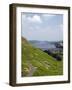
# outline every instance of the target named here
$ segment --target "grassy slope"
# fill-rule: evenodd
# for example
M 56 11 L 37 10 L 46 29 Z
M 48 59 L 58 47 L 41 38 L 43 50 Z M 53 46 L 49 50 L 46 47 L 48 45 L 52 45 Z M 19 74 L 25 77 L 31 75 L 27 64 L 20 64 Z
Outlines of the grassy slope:
M 52 57 L 44 52 L 30 45 L 26 40 L 27 39 L 22 38 L 22 76 L 28 76 L 29 72 L 30 74 L 30 70 L 31 68 L 29 67 L 35 68 L 35 71 L 31 73 L 33 73 L 32 76 L 43 76 L 48 75 L 46 76 L 51 75 L 49 76 L 54 75 L 62 75 L 63 73 L 63 62 L 61 61 L 57 61 Z

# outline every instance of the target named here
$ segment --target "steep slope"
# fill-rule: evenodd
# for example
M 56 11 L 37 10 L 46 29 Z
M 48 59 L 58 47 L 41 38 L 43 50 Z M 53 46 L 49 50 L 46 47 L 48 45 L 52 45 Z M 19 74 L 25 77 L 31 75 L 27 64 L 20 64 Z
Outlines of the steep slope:
M 57 61 L 52 57 L 46 53 L 42 51 L 41 50 L 34 47 L 24 38 L 22 38 L 22 44 L 21 42 L 22 46 L 22 76 L 45 76 L 58 75 L 62 75 L 63 73 L 63 62 L 61 61 Z

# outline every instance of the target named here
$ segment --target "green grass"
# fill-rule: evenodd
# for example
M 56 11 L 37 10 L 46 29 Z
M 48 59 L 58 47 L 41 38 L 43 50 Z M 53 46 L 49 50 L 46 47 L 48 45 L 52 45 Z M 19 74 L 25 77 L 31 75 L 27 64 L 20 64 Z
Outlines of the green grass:
M 41 50 L 36 48 L 32 46 L 31 45 L 31 44 L 24 39 L 22 39 L 22 76 L 29 76 L 27 75 L 31 72 L 29 72 L 30 70 L 30 65 L 31 65 L 36 68 L 34 72 L 31 73 L 33 73 L 32 76 L 47 76 L 58 75 L 62 75 L 63 73 L 63 61 L 62 60 L 60 61 L 54 60 L 56 59 L 46 53 L 42 51 Z

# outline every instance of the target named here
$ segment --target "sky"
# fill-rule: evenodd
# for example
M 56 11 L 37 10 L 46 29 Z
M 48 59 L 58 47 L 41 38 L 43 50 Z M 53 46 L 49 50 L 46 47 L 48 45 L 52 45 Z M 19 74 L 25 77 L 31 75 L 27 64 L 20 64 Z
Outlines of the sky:
M 31 40 L 46 41 L 58 41 L 63 40 L 63 15 L 61 14 L 55 14 L 41 13 L 34 13 L 22 12 L 21 17 L 21 34 L 23 38 L 24 36 L 27 40 Z

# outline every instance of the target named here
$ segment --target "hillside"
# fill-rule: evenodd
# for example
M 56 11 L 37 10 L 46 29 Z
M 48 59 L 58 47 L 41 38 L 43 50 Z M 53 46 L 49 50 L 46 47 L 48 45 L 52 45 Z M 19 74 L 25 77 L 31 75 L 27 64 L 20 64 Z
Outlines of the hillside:
M 22 76 L 45 76 L 58 75 L 62 75 L 63 73 L 63 62 L 62 61 L 58 61 L 56 60 L 52 57 L 46 53 L 41 50 L 34 47 L 24 38 L 22 38 L 22 44 L 21 42 L 22 46 Z

